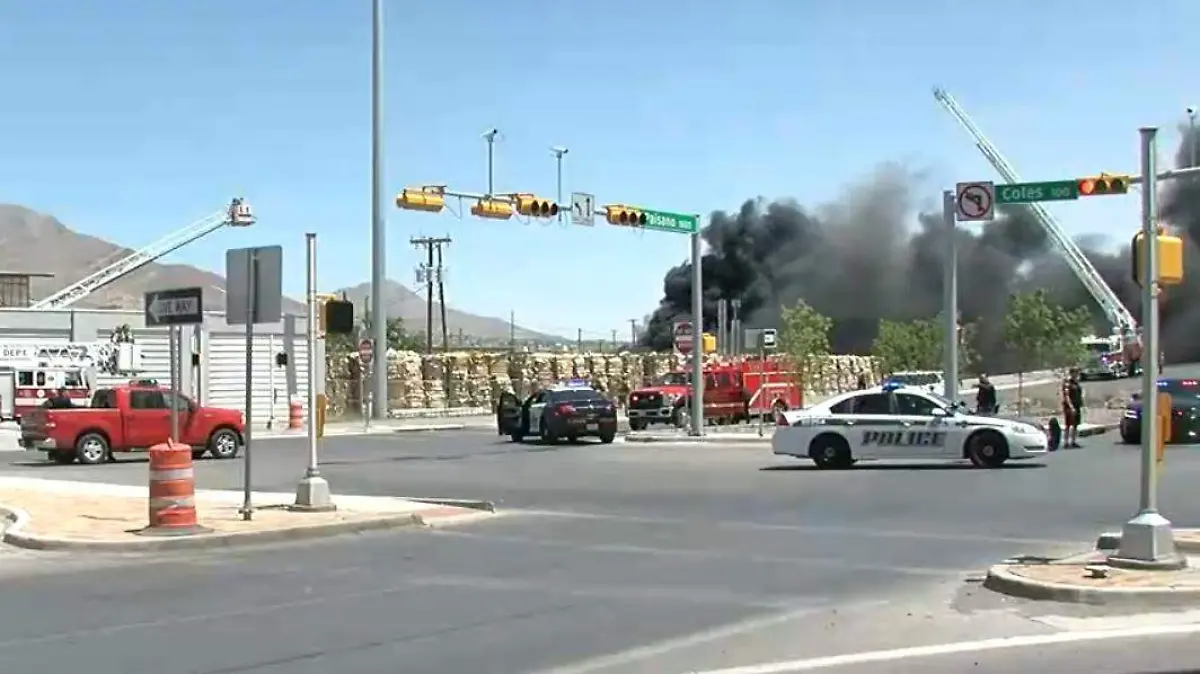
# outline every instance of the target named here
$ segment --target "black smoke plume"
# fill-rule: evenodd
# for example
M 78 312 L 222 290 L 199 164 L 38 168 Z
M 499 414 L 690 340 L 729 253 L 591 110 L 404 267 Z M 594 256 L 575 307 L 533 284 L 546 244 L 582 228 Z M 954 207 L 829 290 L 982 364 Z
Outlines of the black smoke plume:
M 885 166 L 839 201 L 814 211 L 789 200 L 768 202 L 762 198 L 746 201 L 736 213 L 715 212 L 701 234 L 709 249 L 702 259 L 705 330 L 714 330 L 718 299 L 740 299 L 746 327 L 777 326 L 781 306 L 803 299 L 834 321 L 831 343 L 836 353 L 867 353 L 881 319 L 931 318 L 941 310 L 943 281 L 940 202 L 937 212 L 920 213 L 912 225 L 913 189 L 919 178 L 896 166 Z M 1003 208 L 996 219 L 981 229 L 959 231 L 959 307 L 965 320 L 977 324 L 977 345 L 984 369 L 1003 370 L 1011 364 L 1002 339 L 1003 310 L 1010 293 L 1045 287 L 1065 308 L 1084 306 L 1096 315 L 1096 329 L 1104 334 L 1110 329 L 1095 303 L 1026 207 Z M 1200 359 L 1200 179 L 1168 181 L 1160 190 L 1160 216 L 1185 238 L 1186 283 L 1169 289 L 1162 315 L 1163 347 L 1169 362 L 1192 362 Z M 691 265 L 687 262 L 666 272 L 661 303 L 648 319 L 641 339 L 645 347 L 670 349 L 672 321 L 690 315 Z M 1130 280 L 1129 243 L 1087 237 L 1078 240 L 1087 257 L 1135 316 L 1140 317 L 1139 289 Z M 1193 138 L 1185 128 L 1174 165 L 1191 166 Z

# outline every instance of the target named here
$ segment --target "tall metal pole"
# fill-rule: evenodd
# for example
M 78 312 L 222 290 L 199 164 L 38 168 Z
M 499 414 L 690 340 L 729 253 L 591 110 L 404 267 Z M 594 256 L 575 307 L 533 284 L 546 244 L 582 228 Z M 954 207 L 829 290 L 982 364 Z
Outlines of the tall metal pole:
M 1157 233 L 1157 180 L 1149 178 L 1142 194 L 1142 233 L 1145 256 L 1143 262 L 1142 297 L 1143 351 L 1141 472 L 1138 514 L 1124 525 L 1118 556 L 1109 560 L 1118 566 L 1126 560 L 1139 567 L 1181 568 L 1187 561 L 1176 552 L 1170 522 L 1157 511 L 1157 474 L 1156 451 L 1159 439 L 1157 387 L 1159 372 L 1159 300 Z M 1157 128 L 1140 128 L 1142 174 L 1147 177 L 1156 176 Z
M 1196 118 L 1197 112 L 1195 108 L 1189 107 L 1187 111 L 1189 123 L 1189 154 L 1190 158 L 1189 167 L 1197 167 L 1197 148 L 1196 125 Z
M 254 326 L 258 313 L 258 307 L 256 306 L 258 261 L 256 252 L 252 249 L 247 256 L 247 290 L 245 332 L 244 414 L 243 495 L 243 504 L 240 510 L 243 520 L 248 521 L 252 520 L 253 511 L 252 492 L 252 475 L 253 397 L 253 352 Z
M 388 414 L 387 367 L 387 318 L 385 300 L 386 268 L 386 227 L 383 202 L 384 196 L 383 113 L 383 65 L 384 34 L 383 0 L 374 0 L 372 16 L 372 83 L 371 87 L 372 105 L 371 125 L 372 145 L 372 244 L 371 305 L 373 342 L 376 346 L 376 357 L 384 361 L 383 366 L 373 368 L 372 405 L 373 416 L 377 419 L 386 419 Z M 309 416 L 314 414 L 310 406 Z
M 958 371 L 958 302 L 957 279 L 957 233 L 955 196 L 953 191 L 947 190 L 943 192 L 943 216 L 945 231 L 944 306 L 944 334 L 943 338 L 944 374 L 944 396 L 953 402 L 957 402 L 959 376 Z
M 499 129 L 493 129 L 483 134 L 487 144 L 487 191 L 486 196 L 491 197 L 494 193 L 494 144 L 499 133 Z
M 570 149 L 563 147 L 554 147 L 550 149 L 554 154 L 556 158 L 557 180 L 557 185 L 556 202 L 559 207 L 558 219 L 561 223 L 564 217 L 563 204 L 563 159 Z
M 304 477 L 298 484 L 293 509 L 309 511 L 328 511 L 333 510 L 328 482 L 320 475 L 318 463 L 318 444 L 316 414 L 318 403 L 316 380 L 317 369 L 311 365 L 317 361 L 317 341 L 319 337 L 317 316 L 318 312 L 317 289 L 316 233 L 306 233 L 306 274 L 307 280 L 306 341 L 308 369 L 307 386 L 307 403 L 308 407 L 307 424 L 308 464 Z
M 698 232 L 691 235 L 692 283 L 692 394 L 690 435 L 699 437 L 704 435 L 704 375 L 703 360 L 704 360 L 702 335 L 703 331 L 703 284 L 701 258 L 702 254 L 701 238 Z
M 178 411 L 179 385 L 182 369 L 180 365 L 179 345 L 181 330 L 178 326 L 168 326 L 169 346 L 169 367 L 171 379 L 170 424 L 169 444 L 173 444 L 179 440 L 179 416 Z

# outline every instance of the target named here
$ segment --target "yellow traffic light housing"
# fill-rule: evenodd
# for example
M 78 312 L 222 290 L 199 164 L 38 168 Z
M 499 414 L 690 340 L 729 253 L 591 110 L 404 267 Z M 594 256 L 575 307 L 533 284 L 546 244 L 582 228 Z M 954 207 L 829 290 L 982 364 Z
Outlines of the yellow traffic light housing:
M 511 195 L 516 203 L 516 211 L 522 215 L 530 217 L 548 218 L 557 216 L 559 212 L 559 206 L 551 200 L 537 197 L 531 194 L 516 194 Z
M 1127 193 L 1131 180 L 1129 175 L 1111 175 L 1102 173 L 1098 176 L 1082 178 L 1077 181 L 1080 196 L 1093 196 L 1123 194 Z
M 473 205 L 470 210 L 471 214 L 477 217 L 491 219 L 505 220 L 510 219 L 513 215 L 513 207 L 507 202 L 489 199 L 482 199 Z
M 640 227 L 646 224 L 646 215 L 638 209 L 633 207 L 618 204 L 605 206 L 607 220 L 609 224 L 621 226 Z
M 437 213 L 445 208 L 445 197 L 442 188 L 428 186 L 417 188 L 405 188 L 395 199 L 396 206 L 401 209 L 431 212 Z
M 1182 238 L 1165 234 L 1161 226 L 1156 237 L 1157 243 L 1158 283 L 1163 286 L 1177 285 L 1183 282 L 1184 275 L 1183 250 Z M 1136 284 L 1144 287 L 1146 273 L 1144 267 L 1146 248 L 1143 235 L 1140 231 L 1133 238 L 1131 245 L 1132 277 Z

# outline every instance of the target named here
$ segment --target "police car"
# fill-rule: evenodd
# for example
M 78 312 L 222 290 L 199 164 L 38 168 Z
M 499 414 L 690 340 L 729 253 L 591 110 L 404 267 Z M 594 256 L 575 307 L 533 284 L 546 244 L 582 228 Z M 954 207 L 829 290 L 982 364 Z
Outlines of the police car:
M 498 435 L 509 435 L 513 442 L 521 442 L 532 435 L 548 445 L 563 439 L 573 442 L 583 437 L 597 437 L 604 444 L 613 443 L 617 430 L 617 412 L 614 403 L 584 380 L 571 380 L 550 386 L 534 393 L 521 402 L 513 392 L 502 393 L 497 409 Z
M 889 382 L 879 387 L 842 394 L 812 407 L 783 413 L 772 441 L 773 454 L 812 459 L 820 469 L 846 469 L 861 459 L 968 459 L 977 467 L 997 468 L 1009 460 L 1032 459 L 1048 451 L 1048 438 L 1042 430 L 1028 423 L 966 414 L 962 406 L 922 387 Z

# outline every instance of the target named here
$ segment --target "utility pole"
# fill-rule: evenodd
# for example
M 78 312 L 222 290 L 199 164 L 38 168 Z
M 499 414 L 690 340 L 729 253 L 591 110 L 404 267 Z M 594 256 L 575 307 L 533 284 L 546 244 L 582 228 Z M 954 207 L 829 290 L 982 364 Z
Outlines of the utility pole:
M 494 195 L 494 146 L 500 133 L 498 129 L 493 128 L 489 131 L 481 135 L 487 143 L 487 191 L 486 196 L 489 198 Z
M 516 336 L 515 313 L 514 311 L 510 310 L 510 318 L 509 322 L 510 334 L 510 351 L 516 351 Z
M 443 256 L 443 243 L 435 243 L 436 259 L 436 273 L 438 300 L 441 324 L 443 353 L 449 351 L 448 329 L 446 318 L 446 306 L 444 296 L 444 277 Z M 450 241 L 448 234 L 445 238 L 445 245 L 449 245 Z
M 383 0 L 374 0 L 372 15 L 372 63 L 371 98 L 372 102 L 371 121 L 372 157 L 371 260 L 371 309 L 376 321 L 372 334 L 377 351 L 385 362 L 372 369 L 374 374 L 372 391 L 374 418 L 382 420 L 388 417 L 388 369 L 386 365 L 387 343 L 387 322 L 384 287 L 386 280 L 386 225 L 383 207 L 384 190 L 383 137 Z
M 570 152 L 568 148 L 560 146 L 551 147 L 551 152 L 555 155 L 557 168 L 557 185 L 556 202 L 559 206 L 559 211 L 557 217 L 559 222 L 562 222 L 564 216 L 563 203 L 563 157 Z
M 424 282 L 426 286 L 427 315 L 426 320 L 426 354 L 433 354 L 433 317 L 434 283 L 438 283 L 440 297 L 440 253 L 442 244 L 450 244 L 451 240 L 448 236 L 439 238 L 429 237 L 418 237 L 410 239 L 410 243 L 416 248 L 426 248 L 427 262 L 417 267 L 417 274 L 418 282 Z M 445 335 L 444 312 L 443 307 L 443 335 Z
M 582 328 L 577 328 L 577 352 L 582 353 L 583 349 L 583 337 L 582 332 L 583 334 Z

